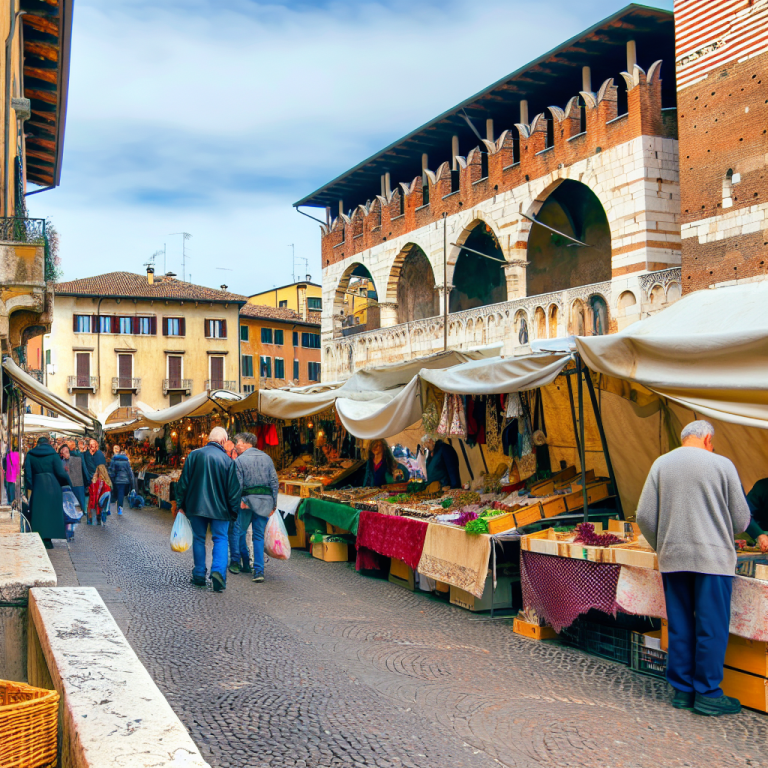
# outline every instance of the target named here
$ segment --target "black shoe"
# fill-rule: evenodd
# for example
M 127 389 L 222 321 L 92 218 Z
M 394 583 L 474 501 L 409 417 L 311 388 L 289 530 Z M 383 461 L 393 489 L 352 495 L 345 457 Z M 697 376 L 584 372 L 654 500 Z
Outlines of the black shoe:
M 254 575 L 252 581 L 256 583 L 262 583 L 266 580 L 265 579 L 263 574 L 256 574 L 258 575 Z
M 241 569 L 239 563 L 234 561 L 229 564 L 228 569 L 232 574 L 239 574 Z
M 211 579 L 213 586 L 214 592 L 219 592 L 224 591 L 226 587 L 226 583 L 223 575 L 217 572 L 211 572 Z
M 206 579 L 203 577 L 192 576 L 191 580 L 191 584 L 200 587 L 206 587 Z
M 251 573 L 252 571 L 249 559 L 243 559 L 240 568 L 240 573 Z
M 676 690 L 672 702 L 672 706 L 677 709 L 693 709 L 695 701 L 696 695 L 694 691 L 688 692 Z
M 724 695 L 718 698 L 706 697 L 697 693 L 695 697 L 694 712 L 701 715 L 710 716 L 716 716 L 732 714 L 738 714 L 741 710 L 741 705 L 738 699 Z

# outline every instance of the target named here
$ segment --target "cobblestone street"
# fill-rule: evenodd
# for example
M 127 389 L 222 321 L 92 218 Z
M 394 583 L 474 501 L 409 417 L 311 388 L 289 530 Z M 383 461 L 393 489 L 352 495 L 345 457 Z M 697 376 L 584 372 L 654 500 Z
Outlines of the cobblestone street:
M 50 553 L 62 586 L 96 586 L 127 637 L 211 765 L 220 768 L 367 766 L 379 768 L 454 768 L 600 766 L 604 768 L 666 766 L 768 766 L 768 719 L 748 710 L 733 718 L 708 719 L 670 708 L 665 684 L 552 642 L 533 642 L 514 636 L 509 621 L 483 621 L 468 612 L 380 580 L 360 577 L 351 565 L 324 563 L 296 551 L 289 562 L 269 562 L 265 584 L 253 584 L 247 575 L 230 576 L 225 594 L 190 586 L 192 554 L 174 554 L 169 547 L 171 514 L 152 509 L 111 517 L 107 528 L 78 526 L 76 539 L 69 547 L 61 540 Z

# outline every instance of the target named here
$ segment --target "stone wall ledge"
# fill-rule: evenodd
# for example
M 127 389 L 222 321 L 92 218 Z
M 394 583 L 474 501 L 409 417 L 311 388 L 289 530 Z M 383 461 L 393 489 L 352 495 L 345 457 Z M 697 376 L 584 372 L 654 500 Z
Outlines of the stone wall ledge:
M 56 587 L 57 577 L 39 534 L 35 533 L 23 533 L 14 532 L 0 537 L 0 603 L 26 603 L 30 589 L 34 587 Z M 18 527 L 18 519 L 14 522 Z
M 95 588 L 78 587 L 74 588 L 35 588 L 30 591 L 28 673 L 30 684 L 59 691 L 60 697 L 61 768 L 113 768 L 120 766 L 137 768 L 209 768 L 186 730 L 118 627 Z

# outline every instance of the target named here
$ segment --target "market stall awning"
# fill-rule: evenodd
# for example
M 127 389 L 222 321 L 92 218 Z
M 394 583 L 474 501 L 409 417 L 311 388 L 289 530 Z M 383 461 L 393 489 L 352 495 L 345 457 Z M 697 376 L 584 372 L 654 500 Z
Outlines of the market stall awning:
M 83 435 L 85 432 L 85 427 L 81 424 L 66 418 L 58 418 L 35 414 L 26 414 L 24 418 L 24 434 L 35 434 L 53 432 L 74 435 Z
M 190 398 L 176 405 L 156 411 L 139 411 L 140 418 L 132 429 L 137 429 L 141 427 L 160 427 L 187 417 L 205 416 L 215 410 L 229 411 L 231 405 L 242 400 L 242 395 L 226 390 L 215 390 L 210 392 L 204 392 Z
M 447 351 L 401 363 L 362 370 L 358 371 L 341 384 L 314 386 L 289 390 L 259 390 L 258 395 L 258 408 L 261 413 L 274 418 L 293 419 L 314 415 L 335 404 L 344 423 L 346 413 L 350 423 L 363 421 L 384 409 L 393 408 L 399 411 L 402 418 L 408 406 L 399 400 L 391 405 L 422 370 L 436 368 L 444 369 L 471 361 L 497 357 L 500 350 L 499 344 L 471 351 Z M 250 397 L 233 407 L 232 412 L 255 407 L 254 397 Z M 352 433 L 359 437 L 365 437 L 356 432 L 354 428 L 345 424 Z M 420 417 L 420 411 L 413 420 L 401 428 L 406 428 Z M 339 403 L 343 400 L 356 402 L 356 407 L 349 403 Z M 411 397 L 411 391 L 403 397 Z M 390 419 L 386 414 L 381 419 Z
M 95 427 L 94 419 L 66 402 L 40 382 L 35 379 L 20 368 L 10 357 L 6 357 L 3 361 L 2 365 L 8 375 L 12 380 L 26 396 L 47 409 L 83 426 L 90 431 Z
M 702 416 L 768 430 L 768 281 L 699 291 L 689 294 L 665 310 L 614 335 L 595 337 L 577 337 L 576 342 L 578 351 L 589 368 L 602 374 L 640 384 Z
M 476 395 L 505 394 L 533 389 L 551 384 L 573 357 L 570 353 L 545 353 L 514 357 L 472 361 L 451 368 L 423 369 L 418 373 L 421 379 L 437 387 L 444 392 L 453 394 Z

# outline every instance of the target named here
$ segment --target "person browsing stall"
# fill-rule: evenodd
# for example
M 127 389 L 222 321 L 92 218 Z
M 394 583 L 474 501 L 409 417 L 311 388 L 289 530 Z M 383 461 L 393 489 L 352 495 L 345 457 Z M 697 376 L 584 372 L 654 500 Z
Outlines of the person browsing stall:
M 379 487 L 397 482 L 407 482 L 410 477 L 409 470 L 397 462 L 385 440 L 378 439 L 372 441 L 370 445 L 363 484 L 364 487 Z
M 751 516 L 736 468 L 730 460 L 714 453 L 714 426 L 700 419 L 689 424 L 681 432 L 682 446 L 656 459 L 646 480 L 637 509 L 637 522 L 644 536 L 657 553 L 666 602 L 669 636 L 667 678 L 675 692 L 672 703 L 675 708 L 692 709 L 699 714 L 713 716 L 739 713 L 741 706 L 739 700 L 724 695 L 720 687 L 729 632 L 731 598 L 736 565 L 735 534 L 743 532 L 750 522 Z
M 461 482 L 459 468 L 458 455 L 451 445 L 441 440 L 436 440 L 429 435 L 423 435 L 421 443 L 429 452 L 426 463 L 427 477 L 428 483 L 439 482 L 442 487 L 461 488 Z
M 253 559 L 252 581 L 256 583 L 264 582 L 264 536 L 268 519 L 274 512 L 277 506 L 279 482 L 273 461 L 267 454 L 257 448 L 257 437 L 252 433 L 246 432 L 235 435 L 235 449 L 238 455 L 235 465 L 242 496 L 239 513 L 230 533 L 230 573 L 250 572 L 249 554 L 246 538 L 249 525 L 252 529 Z

